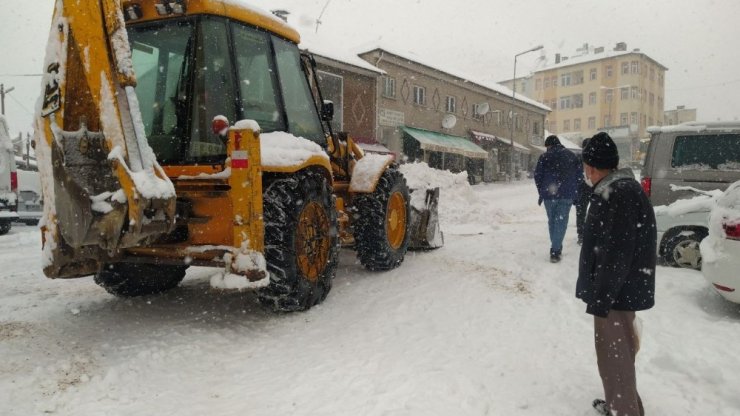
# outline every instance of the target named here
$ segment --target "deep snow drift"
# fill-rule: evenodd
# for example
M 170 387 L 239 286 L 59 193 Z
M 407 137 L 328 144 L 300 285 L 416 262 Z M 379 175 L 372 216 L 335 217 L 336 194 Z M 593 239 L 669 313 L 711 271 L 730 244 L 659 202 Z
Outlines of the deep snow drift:
M 386 273 L 368 273 L 356 261 L 353 252 L 343 249 L 334 288 L 324 303 L 305 313 L 276 315 L 260 309 L 252 292 L 217 291 L 208 285 L 214 269 L 192 268 L 182 286 L 164 295 L 127 300 L 114 298 L 88 279 L 49 281 L 41 274 L 40 234 L 32 227 L 18 226 L 0 240 L 0 414 L 115 415 L 475 415 L 590 416 L 590 400 L 602 396 L 592 339 L 592 319 L 574 293 L 578 252 L 574 227 L 569 228 L 561 264 L 549 264 L 546 218 L 531 181 L 470 187 L 462 174 L 438 173 L 433 180 L 443 185 L 439 210 L 447 246 L 436 251 L 409 253 L 402 267 Z M 648 415 L 740 415 L 740 360 L 736 357 L 740 340 L 740 306 L 725 302 L 709 288 L 699 271 L 661 268 L 657 272 L 657 307 L 640 315 L 643 321 L 643 348 L 637 358 L 638 384 Z M 417 175 L 407 168 L 409 182 L 430 174 Z

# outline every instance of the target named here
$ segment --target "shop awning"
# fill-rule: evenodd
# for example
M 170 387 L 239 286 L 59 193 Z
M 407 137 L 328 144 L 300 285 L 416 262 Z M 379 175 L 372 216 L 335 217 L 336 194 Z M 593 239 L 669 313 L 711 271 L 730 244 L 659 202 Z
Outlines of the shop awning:
M 483 141 L 493 141 L 501 143 L 510 146 L 512 142 L 507 138 L 500 137 L 493 135 L 485 133 L 474 131 L 471 130 L 471 133 L 476 140 Z M 515 149 L 523 153 L 528 154 L 532 153 L 530 149 L 516 142 L 514 142 Z
M 404 132 L 419 142 L 421 149 L 429 151 L 448 153 L 455 154 L 470 158 L 488 159 L 488 152 L 466 138 L 444 134 L 426 130 L 403 126 L 402 128 Z

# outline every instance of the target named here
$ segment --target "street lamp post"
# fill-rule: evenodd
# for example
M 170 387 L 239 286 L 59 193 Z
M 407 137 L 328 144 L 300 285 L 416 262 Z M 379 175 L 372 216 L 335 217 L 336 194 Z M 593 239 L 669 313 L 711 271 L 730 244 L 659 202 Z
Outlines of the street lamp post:
M 522 52 L 515 55 L 514 60 L 514 69 L 512 87 L 512 93 L 510 118 L 510 144 L 509 167 L 509 181 L 513 181 L 514 175 L 514 134 L 515 114 L 514 110 L 515 106 L 516 78 L 516 65 L 518 56 L 539 50 L 543 48 L 543 45 L 539 45 L 528 50 Z

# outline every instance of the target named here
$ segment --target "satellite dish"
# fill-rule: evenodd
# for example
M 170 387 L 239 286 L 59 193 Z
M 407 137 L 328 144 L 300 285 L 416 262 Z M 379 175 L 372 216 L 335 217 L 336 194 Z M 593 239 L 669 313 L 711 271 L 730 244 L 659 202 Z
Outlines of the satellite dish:
M 483 102 L 477 106 L 477 110 L 476 111 L 477 115 L 482 116 L 486 114 L 490 111 L 490 106 L 487 102 Z
M 456 125 L 457 119 L 455 115 L 451 114 L 448 114 L 443 117 L 442 122 L 442 127 L 446 129 L 450 129 L 454 127 Z

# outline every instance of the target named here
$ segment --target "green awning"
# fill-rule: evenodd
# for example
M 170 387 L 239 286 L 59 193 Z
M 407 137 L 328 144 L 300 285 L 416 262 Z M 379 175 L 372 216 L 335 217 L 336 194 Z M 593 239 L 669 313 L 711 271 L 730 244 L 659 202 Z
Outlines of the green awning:
M 403 126 L 403 131 L 414 139 L 419 142 L 421 149 L 430 151 L 457 154 L 465 157 L 472 158 L 487 159 L 489 155 L 487 151 L 478 146 L 471 141 L 463 137 L 453 136 L 426 130 Z

